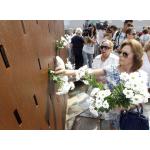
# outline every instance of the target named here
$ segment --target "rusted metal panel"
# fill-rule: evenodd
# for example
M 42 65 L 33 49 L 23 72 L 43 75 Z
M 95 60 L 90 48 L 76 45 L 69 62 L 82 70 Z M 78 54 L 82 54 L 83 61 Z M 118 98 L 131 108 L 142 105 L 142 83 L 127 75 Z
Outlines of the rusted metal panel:
M 0 108 L 1 112 L 0 117 L 0 129 L 64 129 L 64 123 L 62 117 L 62 110 L 65 106 L 61 103 L 57 103 L 56 96 L 55 94 L 52 99 L 49 94 L 49 90 L 54 88 L 52 85 L 49 89 L 48 78 L 47 73 L 48 65 L 52 68 L 54 68 L 54 59 L 56 54 L 54 48 L 55 50 L 55 40 L 60 37 L 64 33 L 63 28 L 63 21 L 48 21 L 44 20 L 36 21 L 35 20 L 31 21 L 18 20 L 16 21 L 0 21 L 0 43 L 4 48 L 5 53 L 5 57 L 0 56 Z M 66 55 L 65 49 L 62 53 L 64 59 Z M 57 125 L 55 124 L 56 120 L 59 120 Z M 4 58 L 9 60 L 4 62 Z

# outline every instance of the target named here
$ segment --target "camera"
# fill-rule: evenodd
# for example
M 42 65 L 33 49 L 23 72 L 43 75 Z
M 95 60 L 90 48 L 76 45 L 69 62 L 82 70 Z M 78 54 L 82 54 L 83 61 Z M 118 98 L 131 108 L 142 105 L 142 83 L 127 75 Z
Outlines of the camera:
M 82 36 L 84 37 L 88 36 L 91 37 L 92 28 L 90 27 L 86 28 L 83 30 L 83 32 Z

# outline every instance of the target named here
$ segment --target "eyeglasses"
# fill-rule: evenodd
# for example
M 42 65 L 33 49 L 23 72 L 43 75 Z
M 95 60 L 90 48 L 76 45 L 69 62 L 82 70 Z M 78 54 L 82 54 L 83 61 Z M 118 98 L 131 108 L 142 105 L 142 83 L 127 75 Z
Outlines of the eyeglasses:
M 118 51 L 118 54 L 121 55 L 121 53 L 123 57 L 126 58 L 127 58 L 129 54 L 126 52 L 124 52 Z
M 107 50 L 111 48 L 108 46 L 101 45 L 100 47 L 103 51 L 103 49 Z

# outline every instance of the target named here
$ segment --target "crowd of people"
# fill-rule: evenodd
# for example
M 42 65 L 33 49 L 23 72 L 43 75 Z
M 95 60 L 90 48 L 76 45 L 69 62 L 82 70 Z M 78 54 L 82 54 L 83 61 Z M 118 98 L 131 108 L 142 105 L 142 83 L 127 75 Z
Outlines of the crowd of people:
M 92 69 L 91 73 L 96 75 L 97 79 L 106 84 L 111 91 L 115 86 L 119 84 L 120 80 L 119 74 L 123 72 L 130 73 L 134 72 L 139 71 L 142 77 L 148 76 L 148 80 L 147 85 L 149 91 L 150 89 L 150 27 L 143 27 L 143 32 L 136 32 L 136 29 L 134 27 L 134 20 L 124 20 L 124 24 L 122 29 L 118 29 L 115 25 L 108 26 L 104 26 L 97 24 L 97 26 L 91 24 L 82 31 L 81 28 L 77 28 L 74 35 L 70 39 L 70 44 L 68 48 L 69 54 L 69 58 L 71 63 L 75 64 L 75 69 L 79 69 L 81 67 L 85 65 Z M 112 112 L 109 112 L 109 117 L 111 124 L 112 129 L 119 129 L 119 123 L 120 111 L 122 108 L 116 110 L 112 110 Z M 56 68 L 56 74 L 62 73 L 66 75 L 71 76 L 76 75 L 76 70 L 67 70 L 60 68 Z M 137 111 L 134 106 L 131 111 Z
M 144 29 L 140 32 L 136 32 L 136 30 L 134 27 L 134 21 L 132 20 L 125 20 L 122 28 L 118 28 L 117 26 L 113 25 L 104 24 L 98 23 L 96 25 L 90 24 L 85 27 L 84 26 L 83 32 L 81 28 L 76 29 L 74 34 L 70 34 L 70 38 L 68 48 L 69 59 L 72 64 L 74 64 L 76 70 L 85 65 L 86 65 L 90 68 L 103 68 L 112 64 L 117 65 L 119 64 L 119 53 L 120 47 L 123 42 L 123 41 L 128 40 L 134 39 L 139 42 L 142 46 L 144 51 L 142 69 L 147 72 L 149 79 L 149 89 L 150 87 L 150 26 L 142 28 Z

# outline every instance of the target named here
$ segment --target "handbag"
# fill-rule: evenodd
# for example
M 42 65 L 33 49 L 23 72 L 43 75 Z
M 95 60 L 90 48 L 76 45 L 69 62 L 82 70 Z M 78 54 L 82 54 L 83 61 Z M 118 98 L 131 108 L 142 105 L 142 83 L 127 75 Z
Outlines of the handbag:
M 132 110 L 129 110 L 121 111 L 120 118 L 120 130 L 149 130 L 149 119 L 143 115 L 143 107 L 142 105 L 140 112 L 139 109 L 140 108 L 136 107 L 137 111 L 136 112 Z

